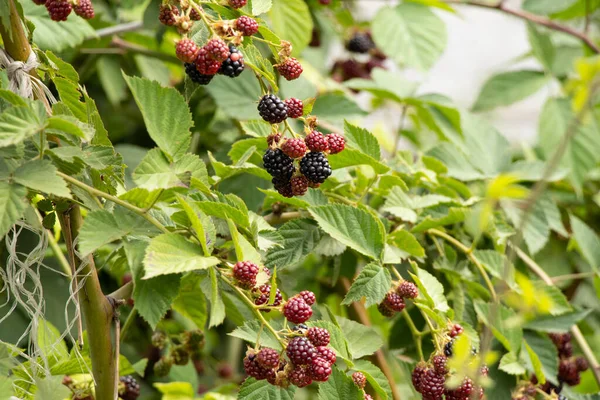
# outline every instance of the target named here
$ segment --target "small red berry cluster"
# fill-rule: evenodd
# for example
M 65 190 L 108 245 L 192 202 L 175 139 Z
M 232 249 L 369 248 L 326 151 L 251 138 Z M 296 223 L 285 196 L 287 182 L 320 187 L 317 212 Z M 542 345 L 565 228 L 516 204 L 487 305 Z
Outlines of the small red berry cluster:
M 164 333 L 159 331 L 155 332 L 152 337 L 152 345 L 160 350 L 165 352 L 153 366 L 154 373 L 158 377 L 163 377 L 168 375 L 173 365 L 178 365 L 180 366 L 188 364 L 190 358 L 195 362 L 200 360 L 205 343 L 204 334 L 201 330 L 185 331 L 178 336 L 168 336 Z
M 73 10 L 75 14 L 85 19 L 90 19 L 94 18 L 95 14 L 91 0 L 33 0 L 34 3 L 38 5 L 45 5 L 46 8 L 51 19 L 55 21 L 66 21 Z
M 446 387 L 446 382 L 452 373 L 448 365 L 448 357 L 452 357 L 452 345 L 454 338 L 462 334 L 463 329 L 459 324 L 454 324 L 449 329 L 446 336 L 450 339 L 444 348 L 444 354 L 436 353 L 432 354 L 428 362 L 419 362 L 412 372 L 412 382 L 415 390 L 421 394 L 424 400 L 441 400 L 445 397 L 446 400 L 467 400 L 475 398 L 483 399 L 484 395 L 484 389 L 476 386 L 471 378 L 465 377 L 459 386 L 451 389 Z M 480 374 L 484 377 L 488 376 L 489 370 L 487 366 L 483 366 L 480 370 Z
M 417 298 L 419 294 L 418 288 L 414 283 L 407 281 L 402 281 L 394 285 L 396 288 L 388 292 L 383 301 L 378 306 L 378 310 L 383 316 L 390 317 L 394 316 L 398 312 L 402 312 L 406 306 L 405 299 L 409 299 L 413 300 Z
M 364 389 L 366 386 L 367 380 L 365 376 L 362 372 L 358 371 L 352 374 L 352 379 L 355 384 L 361 389 L 364 395 L 364 399 L 367 400 L 373 400 L 372 396 L 364 391 Z
M 265 168 L 273 178 L 274 188 L 284 197 L 302 196 L 306 193 L 309 187 L 317 188 L 331 175 L 332 171 L 326 155 L 339 153 L 345 149 L 345 140 L 342 135 L 335 133 L 325 135 L 312 128 L 304 138 L 296 138 L 284 139 L 280 133 L 270 135 L 267 139 L 269 147 L 263 157 L 263 164 Z
M 535 398 L 535 395 L 528 397 L 528 393 L 534 391 L 538 388 L 547 394 L 560 393 L 564 384 L 571 386 L 575 386 L 579 384 L 581 380 L 580 374 L 589 368 L 588 362 L 584 357 L 578 356 L 573 356 L 573 352 L 572 339 L 570 333 L 552 333 L 548 335 L 557 349 L 559 359 L 558 374 L 557 379 L 559 384 L 558 387 L 547 380 L 543 385 L 540 385 L 536 375 L 532 375 L 530 381 L 516 391 L 513 397 L 522 400 L 531 399 Z

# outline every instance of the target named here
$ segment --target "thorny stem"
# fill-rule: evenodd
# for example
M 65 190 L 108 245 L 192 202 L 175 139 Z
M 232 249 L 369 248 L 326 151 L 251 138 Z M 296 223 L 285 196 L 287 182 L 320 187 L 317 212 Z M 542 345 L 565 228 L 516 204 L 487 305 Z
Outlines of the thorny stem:
M 135 206 L 123 200 L 88 185 L 70 176 L 60 172 L 56 174 L 73 185 L 82 189 L 93 195 L 102 197 L 132 211 L 141 216 L 164 233 L 169 233 L 168 229 L 153 217 L 146 212 L 145 210 Z
M 571 327 L 571 333 L 581 349 L 588 363 L 597 382 L 600 383 L 600 365 L 593 352 L 578 326 L 576 324 Z M 549 286 L 554 286 L 551 276 L 547 275 L 543 268 L 539 265 L 522 250 L 511 243 L 509 243 L 519 258 L 539 277 Z
M 572 28 L 558 23 L 550 19 L 518 9 L 511 9 L 506 7 L 503 1 L 493 4 L 481 1 L 473 0 L 443 0 L 447 3 L 454 4 L 461 4 L 491 9 L 495 9 L 518 18 L 529 21 L 536 24 L 541 25 L 553 30 L 562 32 L 577 38 L 588 46 L 596 54 L 600 53 L 600 48 L 587 35 Z
M 427 231 L 430 235 L 437 236 L 442 238 L 450 243 L 466 255 L 469 259 L 476 267 L 479 271 L 487 286 L 491 294 L 494 301 L 498 299 L 494 286 L 490 278 L 485 269 L 481 263 L 473 253 L 472 248 L 466 246 L 459 241 L 453 237 L 443 232 L 436 229 L 431 229 Z

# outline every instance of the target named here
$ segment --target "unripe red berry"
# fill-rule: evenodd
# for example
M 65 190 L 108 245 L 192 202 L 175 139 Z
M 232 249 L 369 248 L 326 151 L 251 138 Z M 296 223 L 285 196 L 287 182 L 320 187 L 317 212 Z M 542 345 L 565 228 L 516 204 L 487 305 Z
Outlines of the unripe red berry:
M 179 14 L 179 9 L 176 7 L 172 7 L 172 6 L 164 4 L 160 6 L 159 13 L 159 21 L 163 24 L 167 26 L 174 26 L 177 22 L 177 18 L 176 18 Z
M 284 101 L 287 107 L 288 113 L 288 117 L 293 118 L 298 118 L 302 117 L 303 113 L 303 103 L 300 99 L 294 98 L 289 98 Z
M 344 150 L 345 146 L 345 140 L 343 136 L 339 134 L 335 133 L 333 133 L 326 136 L 327 142 L 328 140 L 329 150 L 330 154 L 335 154 L 339 153 Z
M 237 9 L 244 7 L 247 3 L 247 0 L 229 0 L 229 4 L 232 8 Z
M 381 315 L 387 317 L 392 317 L 395 313 L 395 311 L 391 309 L 387 306 L 385 302 L 381 302 L 383 303 L 378 304 L 377 308 Z
M 74 8 L 74 12 L 81 17 L 88 20 L 94 18 L 95 14 L 93 6 L 91 0 L 79 0 L 77 5 Z
M 433 357 L 432 362 L 434 369 L 437 373 L 441 375 L 445 375 L 448 373 L 447 362 L 447 357 L 443 355 L 437 355 Z
M 201 20 L 201 16 L 199 12 L 194 8 L 192 8 L 190 12 L 189 16 L 192 21 L 197 21 Z
M 309 340 L 304 337 L 293 337 L 289 342 L 286 348 L 286 354 L 290 361 L 295 365 L 306 365 L 311 363 L 313 359 L 317 356 L 317 352 L 315 347 Z
M 332 365 L 336 362 L 337 358 L 334 351 L 331 348 L 323 346 L 318 346 L 317 348 L 316 346 L 318 356 L 326 360 Z
M 315 357 L 312 361 L 309 367 L 309 372 L 312 379 L 316 381 L 323 382 L 327 381 L 332 372 L 331 364 L 326 360 L 320 357 Z
M 209 56 L 208 50 L 204 46 L 198 50 L 197 57 L 195 61 L 195 64 L 198 71 L 199 72 L 204 75 L 215 75 L 219 70 L 221 66 L 221 62 L 213 60 Z
M 386 296 L 384 300 L 384 304 L 390 309 L 396 312 L 400 312 L 404 310 L 405 306 L 405 302 L 401 296 L 394 292 L 389 292 Z
M 264 284 L 259 287 L 258 290 L 260 294 L 255 300 L 255 305 L 263 305 L 267 304 L 270 297 L 271 287 L 269 284 Z M 280 289 L 276 289 L 276 293 L 274 301 L 272 305 L 274 308 L 280 305 L 282 301 L 282 297 Z M 264 312 L 268 312 L 271 310 L 266 310 L 260 309 Z
M 290 383 L 300 388 L 304 387 L 312 383 L 312 379 L 309 374 L 307 366 L 294 366 L 288 377 Z
M 199 48 L 193 40 L 185 38 L 179 41 L 176 45 L 176 54 L 178 58 L 182 61 L 186 63 L 193 63 L 196 59 L 198 54 Z
M 299 138 L 287 139 L 282 145 L 281 149 L 285 154 L 292 158 L 300 158 L 304 156 L 307 151 L 307 147 L 303 140 Z
M 330 342 L 330 334 L 328 330 L 324 328 L 316 327 L 311 327 L 306 331 L 306 336 L 313 345 L 318 346 L 327 346 Z
M 417 392 L 421 393 L 421 387 L 422 379 L 426 370 L 425 364 L 420 363 L 413 369 L 411 377 L 413 386 Z
M 319 131 L 314 130 L 305 137 L 305 142 L 309 150 L 317 152 L 324 152 L 329 150 L 329 145 L 327 140 L 325 136 Z
M 265 347 L 259 351 L 257 355 L 256 360 L 262 367 L 267 368 L 278 368 L 280 361 L 279 352 L 271 348 Z
M 290 183 L 292 191 L 293 196 L 301 196 L 305 195 L 308 189 L 309 182 L 307 178 L 303 176 L 296 176 L 291 178 Z
M 352 378 L 354 382 L 360 389 L 364 389 L 367 381 L 365 375 L 361 372 L 358 371 L 353 373 Z
M 228 45 L 221 39 L 214 38 L 210 40 L 203 46 L 207 51 L 209 58 L 215 61 L 222 62 L 226 60 L 230 56 L 230 51 Z
M 285 303 L 283 309 L 283 313 L 286 319 L 291 322 L 297 324 L 304 323 L 311 317 L 313 312 L 311 307 L 302 298 L 298 297 L 293 297 Z
M 450 329 L 449 336 L 453 338 L 462 334 L 464 330 L 461 325 L 457 324 L 454 324 L 452 328 Z
M 247 375 L 251 376 L 258 380 L 263 380 L 268 378 L 269 376 L 274 375 L 273 369 L 264 368 L 257 362 L 256 358 L 256 354 L 250 352 L 243 360 L 244 369 Z
M 256 284 L 256 279 L 259 269 L 257 265 L 249 261 L 239 261 L 233 268 L 233 275 L 240 285 L 245 288 L 253 288 Z
M 437 373 L 432 369 L 428 369 L 422 374 L 420 384 L 421 392 L 424 398 L 434 400 L 441 400 L 443 395 L 445 391 L 445 377 Z
M 240 16 L 235 22 L 234 26 L 237 30 L 241 32 L 243 36 L 251 36 L 257 33 L 259 29 L 259 25 L 257 21 L 247 16 Z
M 402 281 L 399 285 L 397 289 L 397 292 L 401 297 L 406 298 L 413 299 L 417 298 L 419 293 L 418 290 L 417 286 L 413 283 L 408 281 Z
M 305 291 L 301 291 L 298 295 L 298 296 L 303 298 L 306 303 L 311 306 L 316 303 L 316 297 L 314 293 L 310 291 L 306 290 Z
M 283 63 L 277 65 L 276 67 L 279 73 L 288 81 L 296 79 L 302 74 L 303 70 L 302 66 L 296 58 L 291 57 L 286 59 Z
M 47 0 L 45 4 L 50 17 L 54 21 L 66 21 L 72 10 L 72 5 L 69 0 Z

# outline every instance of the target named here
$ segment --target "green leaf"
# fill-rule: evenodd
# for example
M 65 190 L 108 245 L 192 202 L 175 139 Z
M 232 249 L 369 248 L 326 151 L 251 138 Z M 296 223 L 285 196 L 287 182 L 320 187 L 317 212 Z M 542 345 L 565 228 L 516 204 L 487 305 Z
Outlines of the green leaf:
M 450 225 L 464 221 L 469 210 L 465 208 L 460 208 L 443 206 L 439 206 L 423 212 L 421 216 L 424 217 L 417 225 L 412 228 L 411 232 L 418 233 L 442 226 Z
M 569 170 L 569 178 L 578 191 L 581 191 L 582 186 L 588 174 L 600 161 L 600 138 L 597 133 L 598 126 L 594 118 L 589 118 L 575 125 L 575 117 L 568 99 L 550 99 L 546 102 L 541 113 L 539 121 L 539 143 L 546 160 L 550 160 L 563 144 L 563 136 L 573 129 L 577 129 L 576 133 L 568 144 L 559 166 Z
M 482 322 L 489 327 L 496 338 L 510 352 L 518 352 L 520 348 L 523 335 L 522 327 L 515 323 L 517 316 L 513 310 L 501 305 L 498 306 L 496 312 L 492 312 L 492 308 L 495 307 L 492 303 L 484 303 L 480 301 L 474 303 L 476 314 Z M 494 316 L 494 320 L 489 319 Z
M 332 237 L 359 252 L 373 259 L 378 259 L 381 255 L 384 245 L 384 231 L 380 221 L 369 213 L 361 209 L 344 205 L 328 205 L 324 206 L 312 207 L 308 210 L 318 223 L 321 228 Z
M 558 316 L 564 314 L 573 310 L 568 300 L 559 288 L 555 286 L 548 285 L 544 282 L 540 281 L 533 282 L 535 289 L 535 293 L 540 293 L 540 296 L 544 296 L 552 301 L 551 308 L 549 311 L 552 316 Z
M 50 322 L 39 317 L 37 323 L 38 327 L 36 335 L 37 345 L 43 355 L 48 361 L 50 365 L 52 365 L 69 358 L 69 353 L 66 345 L 57 328 L 53 326 Z
M 215 257 L 207 257 L 203 256 L 201 247 L 190 242 L 180 235 L 170 233 L 160 235 L 152 239 L 147 249 L 144 261 L 144 265 L 146 273 L 144 279 L 148 279 L 156 276 L 181 273 L 186 272 L 205 269 L 220 263 L 219 259 Z
M 165 189 L 173 187 L 190 187 L 192 178 L 194 178 L 208 185 L 208 175 L 205 164 L 197 155 L 191 154 L 185 154 L 174 162 L 170 161 L 160 149 L 154 148 L 148 152 L 132 174 L 134 181 L 141 187 L 149 190 L 160 189 Z
M 353 368 L 354 370 L 362 372 L 371 386 L 380 397 L 384 400 L 389 399 L 393 399 L 390 384 L 387 378 L 379 368 L 368 361 L 364 360 L 359 360 L 355 362 Z
M 118 107 L 121 102 L 127 99 L 127 87 L 121 72 L 121 57 L 117 55 L 105 55 L 99 57 L 96 64 L 99 82 L 104 90 L 108 99 L 113 106 Z
M 549 315 L 536 318 L 525 323 L 524 328 L 541 332 L 556 333 L 564 333 L 569 331 L 569 329 L 580 321 L 584 320 L 592 311 L 590 308 L 586 310 L 569 312 L 558 316 Z
M 388 99 L 399 103 L 403 103 L 405 98 L 413 96 L 418 85 L 404 78 L 399 74 L 379 68 L 375 68 L 371 73 L 371 79 L 367 79 L 355 78 L 344 82 L 344 85 L 350 88 L 368 92 L 381 99 Z
M 143 78 L 131 77 L 123 75 L 133 94 L 135 100 L 142 113 L 149 135 L 160 148 L 173 159 L 183 155 L 189 148 L 191 140 L 190 129 L 193 125 L 193 121 L 185 99 L 175 88 L 164 88 L 157 82 Z
M 191 383 L 187 382 L 170 382 L 168 383 L 154 383 L 153 386 L 157 388 L 159 392 L 163 395 L 161 399 L 164 400 L 193 400 L 195 393 L 194 388 Z
M 345 374 L 334 365 L 332 368 L 332 373 L 327 381 L 319 385 L 318 400 L 362 400 L 364 397 L 363 393 L 353 381 L 351 377 Z
M 394 7 L 382 7 L 372 22 L 372 28 L 373 38 L 378 48 L 385 52 L 388 56 L 400 64 L 422 70 L 430 69 L 441 55 L 446 45 L 447 39 L 447 34 L 444 22 L 427 7 L 419 4 L 404 3 Z
M 260 254 L 250 242 L 242 235 L 238 231 L 235 224 L 231 219 L 227 219 L 227 222 L 234 246 L 237 260 L 241 261 L 245 260 L 254 262 L 256 264 L 262 264 L 262 258 Z
M 195 203 L 186 201 L 183 197 L 178 196 L 178 201 L 184 210 L 199 241 L 202 247 L 205 256 L 210 256 L 216 239 L 216 235 L 215 228 L 210 218 L 199 209 Z
M 525 359 L 526 365 L 530 372 L 534 372 L 539 377 L 540 375 L 553 382 L 556 383 L 556 378 L 558 374 L 558 356 L 556 348 L 547 336 L 541 336 L 535 333 L 527 332 L 524 337 L 524 342 L 526 350 L 527 350 Z M 541 384 L 543 379 L 538 378 Z
M 70 192 L 64 180 L 56 175 L 57 170 L 51 162 L 47 160 L 35 160 L 24 163 L 14 171 L 13 176 L 14 181 L 33 190 L 66 198 L 71 198 Z
M 256 320 L 249 321 L 245 321 L 243 326 L 238 327 L 228 335 L 242 339 L 250 343 L 255 344 L 257 343 L 257 338 L 259 338 L 260 345 L 272 348 L 278 350 L 282 350 L 281 345 L 275 336 L 267 329 L 263 327 L 261 329 L 261 324 Z
M 146 235 L 159 232 L 155 227 L 140 216 L 128 210 L 121 207 L 116 207 L 113 213 L 105 210 L 94 211 L 88 214 L 81 229 L 79 237 L 79 249 L 83 256 L 86 256 L 100 247 L 104 245 L 120 239 L 127 235 L 135 234 L 140 235 Z
M 600 239 L 596 233 L 586 224 L 575 216 L 571 215 L 570 218 L 571 226 L 573 233 L 573 238 L 577 243 L 577 248 L 593 270 L 598 273 L 600 270 Z
M 416 274 L 411 274 L 420 290 L 419 295 L 425 297 L 428 301 L 431 307 L 443 313 L 447 312 L 449 308 L 446 298 L 444 295 L 444 287 L 435 277 L 426 270 L 415 267 Z M 413 264 L 414 267 L 417 264 Z
M 124 246 L 125 252 L 134 283 L 133 298 L 135 302 L 135 307 L 144 320 L 155 330 L 158 323 L 171 307 L 172 304 L 178 294 L 181 280 L 178 275 L 171 275 L 161 276 L 150 279 L 144 279 L 144 269 L 143 260 L 148 246 L 147 242 L 135 240 L 133 241 L 125 241 Z
M 307 4 L 301 0 L 288 0 L 286 1 L 275 1 L 269 13 L 272 29 L 277 35 L 293 44 L 293 55 L 299 55 L 302 51 L 310 42 L 312 35 L 313 24 L 311 15 Z
M 494 176 L 508 168 L 511 162 L 511 146 L 507 139 L 492 125 L 483 117 L 466 113 L 461 113 L 461 122 L 463 129 L 464 142 L 467 152 L 469 163 L 488 176 Z M 490 149 L 495 149 L 491 153 Z
M 210 286 L 209 290 L 210 306 L 211 306 L 210 311 L 209 328 L 220 325 L 224 321 L 225 317 L 225 307 L 219 286 L 219 282 L 217 278 L 217 273 L 215 268 L 210 268 L 209 271 L 210 280 L 206 281 Z M 206 292 L 203 286 L 203 290 Z
M 200 286 L 201 278 L 197 275 L 187 275 L 182 278 L 179 293 L 172 305 L 173 309 L 194 322 L 194 323 L 198 329 L 204 329 L 207 321 L 208 312 L 207 311 L 207 302 Z
M 347 148 L 343 152 L 328 156 L 328 158 L 330 165 L 333 170 L 360 165 L 367 165 L 372 167 L 377 174 L 386 174 L 390 169 L 388 166 L 365 154 L 358 150 Z
M 375 263 L 371 263 L 364 267 L 351 286 L 342 303 L 347 305 L 360 300 L 365 296 L 365 307 L 380 303 L 387 293 L 391 286 L 391 276 L 389 270 Z
M 267 12 L 271 9 L 272 5 L 272 0 L 252 0 L 252 14 L 256 16 Z
M 515 353 L 509 352 L 504 355 L 500 360 L 499 369 L 511 375 L 520 375 L 526 373 L 525 367 L 521 363 L 518 357 Z
M 68 387 L 62 384 L 63 377 L 59 376 L 47 376 L 44 378 L 39 378 L 35 379 L 35 385 L 37 389 L 33 398 L 33 400 L 63 400 L 68 397 L 71 392 Z
M 37 6 L 32 2 L 22 2 L 21 5 L 27 18 L 35 27 L 33 34 L 33 42 L 43 50 L 50 50 L 58 52 L 71 48 L 75 48 L 86 39 L 96 37 L 95 31 L 87 21 L 75 15 L 71 15 L 67 21 L 56 22 L 51 20 L 47 11 L 44 7 Z
M 538 71 L 522 70 L 520 71 L 513 71 L 497 74 L 486 81 L 473 107 L 473 111 L 487 111 L 502 106 L 507 106 L 524 99 L 535 93 L 548 83 L 548 77 L 543 73 Z
M 0 181 L 0 238 L 3 238 L 15 222 L 22 217 L 27 207 L 27 203 L 25 197 L 27 194 L 27 190 L 25 187 L 18 185 Z
M 247 213 L 247 209 L 243 209 L 234 205 L 221 202 L 211 201 L 199 201 L 194 204 L 207 215 L 219 218 L 224 220 L 231 219 L 237 224 L 245 228 L 249 228 L 249 218 Z
M 504 280 L 513 288 L 515 284 L 514 277 L 514 266 L 508 263 L 507 257 L 503 254 L 493 250 L 475 250 L 473 254 L 481 263 L 486 270 L 494 277 Z M 506 266 L 508 265 L 509 271 L 505 271 Z
M 321 119 L 335 123 L 341 123 L 346 118 L 350 116 L 361 116 L 366 114 L 354 100 L 345 94 L 339 93 L 327 93 L 316 98 L 312 111 L 312 115 L 316 115 Z
M 541 250 L 546 244 L 549 238 L 550 233 L 550 229 L 547 222 L 545 213 L 540 201 L 532 206 L 533 207 L 529 213 L 526 223 L 523 230 L 523 236 L 530 253 L 534 254 Z M 502 207 L 509 219 L 515 227 L 519 227 L 521 223 L 523 213 L 519 202 L 507 201 L 504 200 L 500 202 Z
M 32 108 L 23 106 L 9 108 L 0 114 L 0 148 L 20 143 L 32 136 L 42 131 L 46 125 L 46 116 L 42 105 L 38 102 L 34 102 Z
M 348 146 L 359 150 L 371 157 L 379 161 L 381 157 L 379 143 L 373 134 L 367 130 L 351 124 L 345 120 L 344 127 L 344 135 Z
M 56 115 L 49 118 L 47 128 L 51 132 L 57 131 L 61 133 L 78 137 L 83 139 L 88 143 L 94 136 L 95 132 L 93 127 L 80 121 L 73 116 L 67 115 Z
M 62 104 L 55 105 L 54 108 L 61 106 L 64 110 L 64 106 L 67 106 L 68 111 L 62 113 L 64 114 L 70 111 L 80 121 L 84 123 L 88 123 L 88 117 L 86 104 L 81 101 L 82 94 L 79 89 L 78 85 L 70 80 L 58 77 L 53 79 L 53 81 L 59 94 L 60 98 Z
M 470 181 L 482 179 L 486 176 L 476 169 L 470 162 L 463 150 L 453 143 L 443 142 L 428 150 L 426 154 L 439 160 L 447 167 L 447 175 L 454 178 L 465 181 Z
M 288 387 L 287 389 L 272 385 L 264 380 L 257 381 L 255 378 L 247 378 L 243 383 L 240 388 L 237 399 L 240 400 L 293 400 L 295 395 L 296 387 L 292 386 Z
M 555 57 L 555 50 L 549 34 L 542 32 L 532 23 L 528 21 L 527 26 L 528 37 L 531 45 L 533 54 L 542 64 L 545 68 L 546 71 L 552 71 Z
M 383 345 L 383 341 L 379 333 L 374 328 L 366 326 L 354 321 L 342 317 L 338 317 L 337 320 L 348 345 L 348 349 L 353 359 L 358 359 L 372 354 L 376 351 Z
M 297 219 L 286 223 L 279 228 L 278 232 L 283 238 L 282 247 L 273 247 L 267 253 L 265 260 L 265 265 L 271 268 L 276 267 L 280 270 L 301 261 L 315 249 L 321 238 L 321 234 L 317 225 L 312 221 L 308 219 Z
M 227 116 L 240 120 L 255 120 L 258 116 L 257 106 L 261 93 L 260 87 L 257 80 L 253 74 L 249 72 L 245 72 L 235 79 L 235 80 L 225 76 L 218 76 L 207 86 L 207 90 L 213 98 L 219 107 Z
M 416 237 L 407 231 L 403 230 L 392 232 L 389 236 L 388 242 L 392 244 L 399 249 L 413 256 L 418 257 L 425 257 L 425 251 L 416 238 Z

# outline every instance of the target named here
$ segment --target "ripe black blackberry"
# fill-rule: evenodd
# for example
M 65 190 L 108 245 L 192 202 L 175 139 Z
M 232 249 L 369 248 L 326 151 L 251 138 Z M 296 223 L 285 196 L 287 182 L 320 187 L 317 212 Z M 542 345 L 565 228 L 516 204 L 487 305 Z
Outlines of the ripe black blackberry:
M 263 165 L 266 170 L 269 174 L 275 178 L 280 178 L 289 180 L 293 174 L 295 170 L 295 168 L 293 164 L 293 160 L 279 149 L 268 149 L 263 157 Z M 282 184 L 284 182 L 280 181 L 278 183 Z
M 324 359 L 320 357 L 315 357 L 312 361 L 309 366 L 309 372 L 311 377 L 314 381 L 323 382 L 327 381 L 332 372 L 331 363 Z
M 318 131 L 314 130 L 305 137 L 305 142 L 309 150 L 316 152 L 324 152 L 329 150 L 328 142 L 324 135 Z
M 93 6 L 91 0 L 79 0 L 77 5 L 73 8 L 74 12 L 81 17 L 88 20 L 94 18 L 95 14 Z
M 285 303 L 283 309 L 283 313 L 286 319 L 291 322 L 297 324 L 306 322 L 311 317 L 313 312 L 311 307 L 300 297 L 293 297 Z
M 331 175 L 332 171 L 324 154 L 319 152 L 310 152 L 304 156 L 300 162 L 300 170 L 303 175 L 307 177 L 309 181 L 316 183 L 322 183 Z
M 283 122 L 287 117 L 287 107 L 283 101 L 273 94 L 269 94 L 262 97 L 259 103 L 258 108 L 259 113 L 262 118 L 266 121 L 272 124 Z
M 405 302 L 401 296 L 394 292 L 389 292 L 384 299 L 384 303 L 387 307 L 388 308 L 396 312 L 400 312 L 404 310 L 405 306 Z
M 360 53 L 362 54 L 366 53 L 370 50 L 376 46 L 370 36 L 366 33 L 359 33 L 354 34 L 354 35 L 347 43 L 346 47 L 348 51 L 356 53 Z
M 453 350 L 454 338 L 444 345 L 444 353 L 447 357 L 451 357 L 453 354 Z
M 314 347 L 307 338 L 303 337 L 293 337 L 289 342 L 286 348 L 286 354 L 290 361 L 296 366 L 301 365 L 307 365 L 311 363 L 313 358 L 317 356 L 315 345 Z
M 288 377 L 290 383 L 300 388 L 307 386 L 312 383 L 312 379 L 309 374 L 307 366 L 294 366 L 294 367 L 289 374 Z
M 298 176 L 291 178 L 290 182 L 292 194 L 295 196 L 301 196 L 305 195 L 308 189 L 308 183 L 309 183 L 307 178 L 301 175 L 302 176 Z
M 174 26 L 177 22 L 177 18 L 180 13 L 178 8 L 169 5 L 161 4 L 159 11 L 159 21 L 163 24 L 167 26 Z
M 303 323 L 299 324 L 298 324 L 293 327 L 292 330 L 298 332 L 307 331 L 305 330 L 309 329 L 307 325 Z
M 244 7 L 247 3 L 247 0 L 229 0 L 229 4 L 232 8 L 237 9 Z
M 257 354 L 256 360 L 262 367 L 267 368 L 278 368 L 280 361 L 279 352 L 271 348 L 263 347 Z
M 242 288 L 253 288 L 256 284 L 256 278 L 258 274 L 259 270 L 257 265 L 249 261 L 240 261 L 235 264 L 233 268 L 233 276 Z
M 337 358 L 335 353 L 331 348 L 324 346 L 318 346 L 316 347 L 317 351 L 317 355 L 321 358 L 325 359 L 326 360 L 332 365 L 336 362 Z
M 352 378 L 354 382 L 360 389 L 364 389 L 364 388 L 366 385 L 366 380 L 367 382 L 365 375 L 361 372 L 357 372 L 359 371 L 352 373 Z
M 178 41 L 176 45 L 176 55 L 179 59 L 185 63 L 194 63 L 197 57 L 199 49 L 195 42 L 193 40 L 185 38 Z
M 417 298 L 419 293 L 418 290 L 417 286 L 413 283 L 408 281 L 402 281 L 399 285 L 397 289 L 397 292 L 401 297 L 406 298 L 413 299 Z
M 259 28 L 259 25 L 257 21 L 247 16 L 241 16 L 235 21 L 234 25 L 237 30 L 241 32 L 243 36 L 251 36 L 258 32 Z
M 222 63 L 218 73 L 232 78 L 239 76 L 243 72 L 245 65 L 243 56 L 237 48 L 233 44 L 229 44 L 229 51 L 230 53 L 227 59 Z
M 318 346 L 327 346 L 330 341 L 330 334 L 328 330 L 324 328 L 316 327 L 311 327 L 306 331 L 306 336 L 313 345 Z
M 276 67 L 281 76 L 282 76 L 288 81 L 296 79 L 302 74 L 303 68 L 299 61 L 295 58 L 291 57 L 286 59 L 282 63 L 277 65 Z
M 192 82 L 196 83 L 200 85 L 207 85 L 213 79 L 214 75 L 205 75 L 200 73 L 196 68 L 196 64 L 192 63 L 185 63 L 185 72 Z
M 316 303 L 316 297 L 314 293 L 310 291 L 306 290 L 305 291 L 301 291 L 298 295 L 298 296 L 303 298 L 306 303 L 311 306 Z
M 339 134 L 335 133 L 333 133 L 326 136 L 327 142 L 328 140 L 329 152 L 331 154 L 335 154 L 339 153 L 343 151 L 345 147 L 345 140 L 343 136 Z
M 423 395 L 423 399 L 432 400 L 441 400 L 445 390 L 445 376 L 438 374 L 432 369 L 428 369 L 422 374 L 420 384 L 421 394 Z
M 293 138 L 285 141 L 281 146 L 281 150 L 287 155 L 291 158 L 300 158 L 304 156 L 307 151 L 307 147 L 303 139 L 299 138 Z
M 72 10 L 72 5 L 69 0 L 47 0 L 45 5 L 50 17 L 54 21 L 66 21 Z
M 575 360 L 567 359 L 562 359 L 559 364 L 558 373 L 558 378 L 560 382 L 563 382 L 570 386 L 577 386 L 580 382 L 580 376 Z
M 300 99 L 294 98 L 289 98 L 284 101 L 285 104 L 287 108 L 288 116 L 290 118 L 298 118 L 302 117 L 303 113 L 303 103 Z
M 292 198 L 294 195 L 294 190 L 292 186 L 291 180 L 290 180 L 286 178 L 273 178 L 272 181 L 274 185 L 274 187 L 281 196 L 288 198 Z
M 135 400 L 139 397 L 140 393 L 140 387 L 137 381 L 131 376 L 120 377 L 119 393 L 119 397 L 124 400 Z
M 447 357 L 443 355 L 437 355 L 432 358 L 432 363 L 436 372 L 441 375 L 446 375 L 448 372 L 447 361 Z

